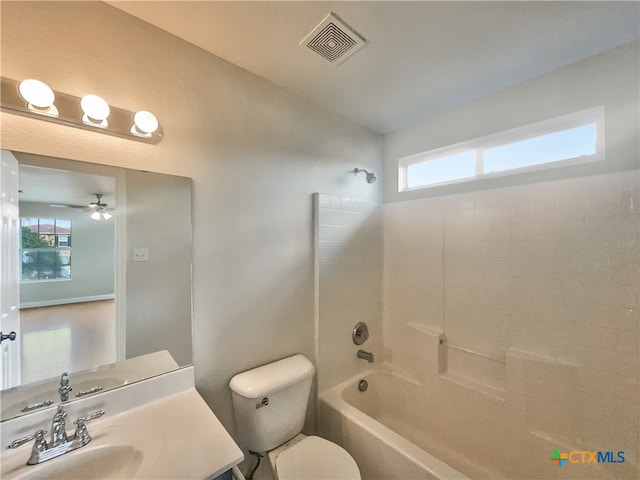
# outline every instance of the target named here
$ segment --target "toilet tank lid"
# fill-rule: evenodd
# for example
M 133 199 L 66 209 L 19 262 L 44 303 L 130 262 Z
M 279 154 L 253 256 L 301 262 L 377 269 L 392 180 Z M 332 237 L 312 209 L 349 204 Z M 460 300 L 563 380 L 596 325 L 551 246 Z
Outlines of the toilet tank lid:
M 312 377 L 315 373 L 315 369 L 313 365 L 305 356 L 299 354 L 235 375 L 230 381 L 229 386 L 234 393 L 246 398 L 257 398 L 270 395 Z

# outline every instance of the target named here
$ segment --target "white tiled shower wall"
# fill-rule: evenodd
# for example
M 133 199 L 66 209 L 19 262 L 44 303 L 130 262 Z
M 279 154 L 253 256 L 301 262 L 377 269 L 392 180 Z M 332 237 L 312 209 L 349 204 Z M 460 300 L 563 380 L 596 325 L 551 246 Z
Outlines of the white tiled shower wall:
M 316 240 L 316 309 L 316 348 L 318 371 L 318 390 L 322 391 L 343 381 L 369 368 L 370 364 L 356 356 L 358 348 L 373 352 L 377 362 L 383 361 L 382 342 L 382 233 L 380 218 L 381 205 L 356 199 L 324 194 L 314 194 Z M 367 322 L 371 337 L 361 348 L 354 344 L 351 337 L 354 326 L 359 321 Z
M 449 372 L 502 389 L 506 401 L 504 411 L 520 428 L 602 450 L 626 450 L 628 467 L 637 468 L 639 424 L 639 286 L 640 179 L 637 170 L 385 205 L 384 232 L 384 326 L 385 360 L 410 370 L 425 354 L 415 343 L 415 329 L 407 328 L 407 323 L 445 334 L 447 344 L 461 349 L 448 348 Z

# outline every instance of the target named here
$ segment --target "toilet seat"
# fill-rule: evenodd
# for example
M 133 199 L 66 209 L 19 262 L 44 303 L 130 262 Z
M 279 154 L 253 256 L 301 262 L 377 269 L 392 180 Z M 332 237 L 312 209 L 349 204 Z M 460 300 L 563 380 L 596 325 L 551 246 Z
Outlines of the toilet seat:
M 338 445 L 317 436 L 309 436 L 292 445 L 277 456 L 275 463 L 275 470 L 278 480 L 357 480 L 361 478 L 359 470 L 355 461 L 348 452 Z

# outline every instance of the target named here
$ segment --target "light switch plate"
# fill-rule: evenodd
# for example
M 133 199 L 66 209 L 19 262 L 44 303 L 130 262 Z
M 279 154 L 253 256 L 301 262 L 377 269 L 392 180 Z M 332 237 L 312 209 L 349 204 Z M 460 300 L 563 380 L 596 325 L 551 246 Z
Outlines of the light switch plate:
M 133 261 L 148 261 L 149 259 L 149 250 L 146 248 L 136 248 L 134 249 L 133 250 Z

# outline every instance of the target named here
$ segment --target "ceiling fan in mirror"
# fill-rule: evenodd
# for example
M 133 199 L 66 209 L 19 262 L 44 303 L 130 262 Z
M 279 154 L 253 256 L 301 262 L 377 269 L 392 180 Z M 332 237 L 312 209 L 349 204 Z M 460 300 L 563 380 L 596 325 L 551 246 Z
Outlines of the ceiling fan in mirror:
M 58 203 L 49 205 L 52 207 L 69 208 L 91 212 L 89 217 L 98 221 L 111 219 L 113 214 L 109 213 L 114 211 L 114 209 L 108 207 L 108 204 L 102 202 L 103 194 L 93 193 L 97 199 L 87 205 L 80 205 L 62 204 Z

